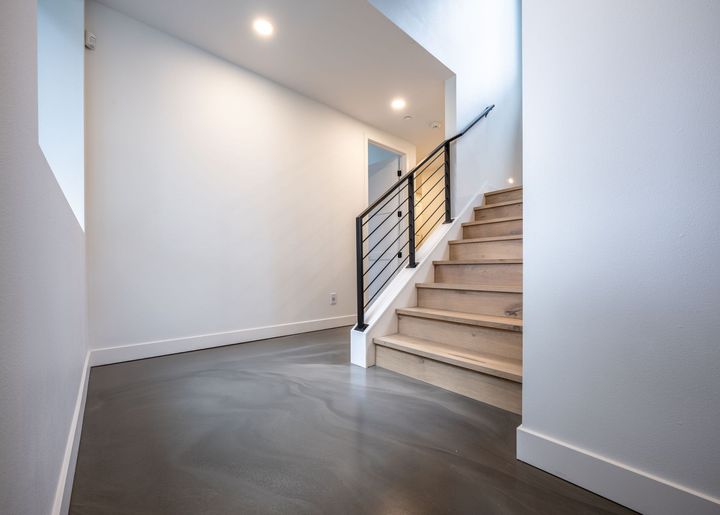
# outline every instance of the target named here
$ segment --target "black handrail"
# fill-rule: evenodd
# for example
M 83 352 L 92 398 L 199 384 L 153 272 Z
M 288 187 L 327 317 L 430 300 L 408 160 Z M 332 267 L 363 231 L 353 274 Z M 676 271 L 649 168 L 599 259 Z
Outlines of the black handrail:
M 487 116 L 494 109 L 495 105 L 492 105 L 485 108 L 485 110 L 460 132 L 454 136 L 444 141 L 437 146 L 417 165 L 411 170 L 402 175 L 394 185 L 392 186 L 362 212 L 357 217 L 363 217 L 370 213 L 378 205 L 391 193 L 403 184 L 407 180 L 408 176 L 412 175 L 426 164 L 437 152 L 464 135 L 481 120 Z
M 356 217 L 356 265 L 357 287 L 357 324 L 355 329 L 362 331 L 367 327 L 364 321 L 365 310 L 380 293 L 385 286 L 407 260 L 409 269 L 417 266 L 415 254 L 417 249 L 443 218 L 442 214 L 434 221 L 427 232 L 416 243 L 416 220 L 440 197 L 441 189 L 420 212 L 416 213 L 417 193 L 424 186 L 415 187 L 415 180 L 433 163 L 442 155 L 443 163 L 435 169 L 429 177 L 433 177 L 444 166 L 442 177 L 420 198 L 419 203 L 442 181 L 444 181 L 444 199 L 420 226 L 419 231 L 425 226 L 444 204 L 444 223 L 452 223 L 450 171 L 450 144 L 464 135 L 481 120 L 489 115 L 495 106 L 491 105 L 485 108 L 482 113 L 456 135 L 445 140 L 436 147 L 415 167 L 401 176 L 393 185 Z M 391 260 L 378 272 L 376 278 L 368 277 L 368 283 L 365 287 L 365 277 L 376 262 L 365 268 L 364 264 L 366 257 L 370 262 L 370 253 L 377 248 L 392 231 L 399 227 L 405 218 L 408 218 L 407 240 L 402 246 L 396 247 L 399 264 L 374 293 L 368 291 L 372 285 L 390 265 Z M 366 254 L 363 246 L 371 237 L 393 214 L 388 214 L 372 231 L 368 225 L 368 235 L 363 238 L 363 229 L 393 198 L 388 199 L 395 191 L 394 199 L 406 185 L 408 194 L 406 215 L 402 215 L 402 196 L 398 202 L 398 220 L 383 237 L 378 240 Z M 383 257 L 403 236 L 401 231 L 397 236 L 378 256 Z M 409 247 L 407 257 L 403 258 L 402 254 L 404 247 Z M 369 300 L 365 301 L 365 293 L 368 293 Z M 376 209 L 386 200 L 381 209 Z

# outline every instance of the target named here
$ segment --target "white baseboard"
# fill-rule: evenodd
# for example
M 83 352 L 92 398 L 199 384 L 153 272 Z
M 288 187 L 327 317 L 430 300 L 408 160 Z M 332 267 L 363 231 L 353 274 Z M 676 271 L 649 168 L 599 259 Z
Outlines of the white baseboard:
M 91 351 L 90 366 L 97 366 L 178 353 L 211 348 L 240 343 L 320 330 L 352 325 L 356 319 L 355 314 L 336 317 L 313 320 L 216 333 L 138 343 L 94 349 Z
M 63 515 L 68 514 L 80 439 L 89 378 L 90 364 L 90 353 L 89 350 L 86 354 L 82 371 L 81 378 L 64 454 L 52 509 L 52 515 Z
M 52 515 L 68 514 L 77 459 L 91 367 L 138 359 L 203 349 L 270 338 L 352 325 L 356 320 L 355 314 L 337 317 L 246 329 L 243 330 L 148 342 L 90 350 L 86 354 L 74 410 L 52 509 Z
M 518 459 L 646 515 L 675 515 L 680 514 L 707 515 L 720 513 L 720 500 L 608 458 L 574 446 L 520 426 L 517 431 L 517 455 Z

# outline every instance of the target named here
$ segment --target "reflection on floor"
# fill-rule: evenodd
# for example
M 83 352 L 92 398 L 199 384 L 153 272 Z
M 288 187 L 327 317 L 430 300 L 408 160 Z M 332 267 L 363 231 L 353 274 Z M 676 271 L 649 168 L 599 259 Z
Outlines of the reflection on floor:
M 632 513 L 622 507 L 515 460 L 515 431 L 521 417 L 385 370 L 359 368 L 348 364 L 349 327 L 96 368 L 92 370 L 70 514 L 224 514 L 257 513 L 317 514 L 417 514 L 434 513 L 485 514 L 565 514 Z

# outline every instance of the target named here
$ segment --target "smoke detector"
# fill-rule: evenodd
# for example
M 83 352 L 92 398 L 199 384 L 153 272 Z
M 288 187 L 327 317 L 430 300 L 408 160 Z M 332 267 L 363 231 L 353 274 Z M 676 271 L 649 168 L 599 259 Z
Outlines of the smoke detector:
M 441 125 L 439 121 L 433 121 L 428 125 L 433 129 L 439 129 Z

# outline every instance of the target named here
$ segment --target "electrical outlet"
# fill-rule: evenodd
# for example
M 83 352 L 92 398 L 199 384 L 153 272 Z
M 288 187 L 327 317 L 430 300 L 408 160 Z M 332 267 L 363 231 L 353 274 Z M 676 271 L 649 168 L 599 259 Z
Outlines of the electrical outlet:
M 85 31 L 85 47 L 89 50 L 95 50 L 96 44 L 96 35 L 91 32 Z
M 336 305 L 337 303 L 337 294 L 335 293 L 330 293 L 330 304 L 332 305 Z

